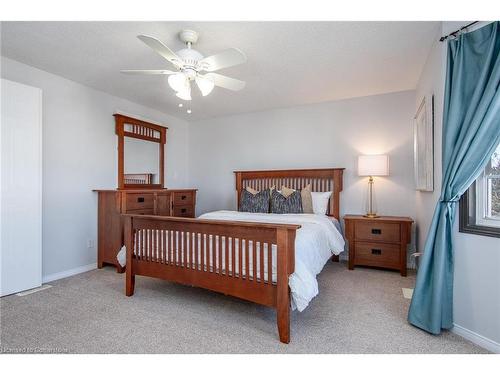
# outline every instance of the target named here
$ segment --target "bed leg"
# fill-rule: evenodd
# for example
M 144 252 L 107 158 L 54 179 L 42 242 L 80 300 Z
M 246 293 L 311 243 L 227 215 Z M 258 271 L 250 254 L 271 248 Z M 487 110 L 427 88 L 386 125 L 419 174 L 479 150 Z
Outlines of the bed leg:
M 332 258 L 332 262 L 339 262 L 339 255 L 333 255 Z
M 126 296 L 131 296 L 134 294 L 135 280 L 135 275 L 133 271 L 133 251 L 134 247 L 132 227 L 132 217 L 126 217 L 124 225 L 126 253 L 126 265 L 125 269 L 126 275 L 126 290 L 125 292 Z
M 295 230 L 285 230 L 279 229 L 277 233 L 277 281 L 276 285 L 277 289 L 277 298 L 276 302 L 277 316 L 277 323 L 280 341 L 287 344 L 290 342 L 290 300 L 289 279 L 289 275 L 293 273 L 295 260 L 294 257 L 295 253 L 295 249 L 294 245 L 295 241 Z
M 134 294 L 135 282 L 135 275 L 133 275 L 130 269 L 132 268 L 130 267 L 126 267 L 126 296 L 131 296 Z
M 289 298 L 286 298 L 286 301 L 280 301 L 278 296 L 277 313 L 277 323 L 280 340 L 283 343 L 288 344 L 290 341 L 290 303 Z

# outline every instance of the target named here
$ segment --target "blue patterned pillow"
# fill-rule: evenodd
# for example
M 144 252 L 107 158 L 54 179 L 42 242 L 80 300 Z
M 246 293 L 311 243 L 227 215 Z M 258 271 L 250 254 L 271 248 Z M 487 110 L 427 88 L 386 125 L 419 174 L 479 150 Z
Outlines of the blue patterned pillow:
M 296 191 L 291 194 L 287 197 L 284 196 L 280 193 L 274 190 L 273 191 L 271 197 L 271 213 L 282 214 L 299 214 L 303 213 L 302 200 L 300 191 Z
M 245 189 L 241 192 L 239 212 L 243 212 L 262 213 L 269 213 L 269 208 L 270 190 L 268 189 L 263 190 L 254 195 Z

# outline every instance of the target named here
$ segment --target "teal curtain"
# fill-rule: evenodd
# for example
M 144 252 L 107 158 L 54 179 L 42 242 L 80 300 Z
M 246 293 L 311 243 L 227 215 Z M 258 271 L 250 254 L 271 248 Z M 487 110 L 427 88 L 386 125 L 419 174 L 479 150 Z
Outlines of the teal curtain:
M 494 22 L 475 31 L 461 35 L 456 39 L 448 42 L 448 49 L 443 120 L 442 160 L 443 174 L 440 199 L 436 206 L 423 251 L 423 255 L 408 316 L 409 323 L 434 334 L 439 334 L 442 329 L 451 329 L 453 321 L 453 226 L 457 203 L 460 197 L 470 186 L 483 170 L 500 140 L 500 57 L 500 22 Z

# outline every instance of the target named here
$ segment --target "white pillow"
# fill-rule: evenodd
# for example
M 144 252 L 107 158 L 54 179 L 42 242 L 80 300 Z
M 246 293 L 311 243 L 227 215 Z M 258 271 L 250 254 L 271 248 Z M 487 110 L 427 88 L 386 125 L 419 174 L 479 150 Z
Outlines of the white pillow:
M 325 215 L 327 212 L 329 200 L 331 196 L 332 192 L 328 192 L 311 192 L 312 198 L 312 203 L 314 215 L 315 214 Z

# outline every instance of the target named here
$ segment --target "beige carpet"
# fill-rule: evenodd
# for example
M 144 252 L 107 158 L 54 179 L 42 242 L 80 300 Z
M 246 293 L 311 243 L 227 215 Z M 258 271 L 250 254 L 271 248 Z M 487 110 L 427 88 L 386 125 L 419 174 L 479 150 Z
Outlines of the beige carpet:
M 6 352 L 134 353 L 485 353 L 486 351 L 447 331 L 440 336 L 433 336 L 409 325 L 405 320 L 410 300 L 403 298 L 401 287 L 413 287 L 414 277 L 401 278 L 396 272 L 359 268 L 349 272 L 344 263 L 329 263 L 319 276 L 320 293 L 303 313 L 292 313 L 292 341 L 288 346 L 278 342 L 274 310 L 236 299 L 207 291 L 142 277 L 137 278 L 135 295 L 128 299 L 124 294 L 124 275 L 116 274 L 112 268 L 96 270 L 51 283 L 52 288 L 24 296 L 9 296 L 0 299 L 1 325 L 1 351 Z

